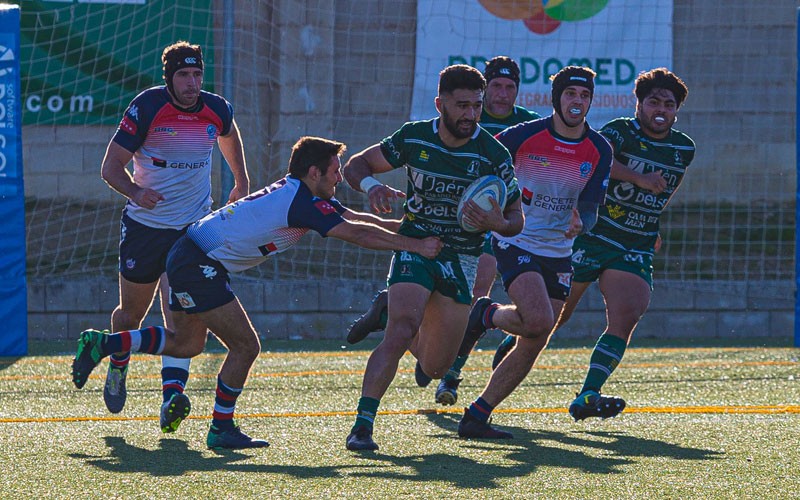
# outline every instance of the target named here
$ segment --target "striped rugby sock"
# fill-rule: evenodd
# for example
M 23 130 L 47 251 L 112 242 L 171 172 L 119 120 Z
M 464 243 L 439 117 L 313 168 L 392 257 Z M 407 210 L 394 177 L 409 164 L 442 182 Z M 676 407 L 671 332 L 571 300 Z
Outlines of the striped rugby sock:
M 162 391 L 163 401 L 166 402 L 175 394 L 183 393 L 185 389 L 189 375 L 189 371 L 190 359 L 179 358 L 175 358 L 168 356 L 162 356 L 162 368 L 161 372 L 162 380 Z
M 222 430 L 231 429 L 235 426 L 234 419 L 234 414 L 236 401 L 242 391 L 242 388 L 233 388 L 226 385 L 218 375 L 215 402 L 213 413 L 212 426 Z

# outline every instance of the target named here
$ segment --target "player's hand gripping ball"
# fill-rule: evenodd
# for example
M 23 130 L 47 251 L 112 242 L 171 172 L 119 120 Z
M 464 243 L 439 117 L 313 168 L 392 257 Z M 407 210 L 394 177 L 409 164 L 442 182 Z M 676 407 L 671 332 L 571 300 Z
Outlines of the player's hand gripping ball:
M 482 230 L 473 226 L 463 219 L 463 209 L 467 201 L 471 200 L 477 204 L 480 208 L 486 211 L 492 210 L 491 199 L 495 199 L 501 210 L 504 210 L 507 199 L 507 188 L 504 182 L 498 177 L 494 175 L 487 175 L 477 179 L 470 184 L 463 193 L 458 205 L 457 212 L 457 219 L 459 224 L 465 231 L 476 233 Z

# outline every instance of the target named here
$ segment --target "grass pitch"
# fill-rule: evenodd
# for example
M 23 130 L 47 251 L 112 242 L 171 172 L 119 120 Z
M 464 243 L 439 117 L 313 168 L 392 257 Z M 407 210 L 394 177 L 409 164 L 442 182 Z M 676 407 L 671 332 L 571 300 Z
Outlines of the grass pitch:
M 218 452 L 205 447 L 217 370 L 224 354 L 216 349 L 195 359 L 187 392 L 193 403 L 192 415 L 175 434 L 163 435 L 158 426 L 160 398 L 160 360 L 152 356 L 134 355 L 128 379 L 128 403 L 120 415 L 108 414 L 101 397 L 107 362 L 97 368 L 83 390 L 74 389 L 69 374 L 74 344 L 33 344 L 31 357 L 0 359 L 0 462 L 2 498 L 326 498 L 796 498 L 800 496 L 800 381 L 800 350 L 788 346 L 691 345 L 680 347 L 642 343 L 632 345 L 604 391 L 625 397 L 629 407 L 616 419 L 573 422 L 565 410 L 584 377 L 590 351 L 589 347 L 551 344 L 521 387 L 494 412 L 494 424 L 514 433 L 516 439 L 499 442 L 459 439 L 455 431 L 464 406 L 480 393 L 489 376 L 493 342 L 488 342 L 468 362 L 455 409 L 433 403 L 434 385 L 423 390 L 414 384 L 412 356 L 407 355 L 380 408 L 374 436 L 381 448 L 376 454 L 345 451 L 344 442 L 352 423 L 368 351 L 338 344 L 305 342 L 267 343 L 237 406 L 237 418 L 245 433 L 271 441 L 268 449 Z

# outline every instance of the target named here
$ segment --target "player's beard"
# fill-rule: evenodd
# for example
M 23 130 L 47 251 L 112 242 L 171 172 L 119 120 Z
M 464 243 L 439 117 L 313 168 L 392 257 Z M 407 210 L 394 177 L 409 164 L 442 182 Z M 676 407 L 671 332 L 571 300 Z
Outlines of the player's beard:
M 460 120 L 452 120 L 447 111 L 443 107 L 442 112 L 442 122 L 449 133 L 456 138 L 461 139 L 466 139 L 472 137 L 478 126 L 477 121 L 464 119 Z M 459 123 L 464 124 L 471 124 L 465 128 L 459 128 Z M 468 132 L 464 130 L 468 128 Z
M 199 91 L 185 91 L 176 96 L 176 100 L 181 107 L 188 108 L 192 107 L 196 105 L 199 97 Z

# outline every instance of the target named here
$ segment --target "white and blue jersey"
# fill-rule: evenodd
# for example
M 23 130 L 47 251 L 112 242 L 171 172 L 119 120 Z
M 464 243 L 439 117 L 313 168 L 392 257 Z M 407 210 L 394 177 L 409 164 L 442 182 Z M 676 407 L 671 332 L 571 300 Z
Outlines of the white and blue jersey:
M 188 228 L 187 235 L 208 257 L 218 261 L 231 273 L 248 269 L 261 263 L 270 255 L 282 252 L 294 245 L 311 229 L 325 237 L 333 227 L 344 221 L 342 215 L 346 210 L 335 197 L 328 200 L 314 196 L 304 182 L 290 175 L 244 198 L 219 209 L 197 221 Z
M 164 86 L 149 88 L 139 94 L 129 105 L 112 140 L 120 146 L 133 153 L 133 180 L 140 187 L 152 189 L 165 196 L 152 210 L 143 208 L 129 200 L 126 206 L 126 213 L 131 219 L 150 227 L 160 229 L 182 229 L 210 212 L 212 203 L 211 190 L 211 162 L 213 147 L 220 135 L 227 135 L 231 129 L 233 121 L 233 108 L 223 97 L 201 90 L 198 106 L 190 112 L 174 106 L 172 99 Z

